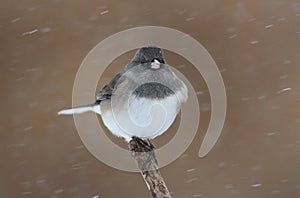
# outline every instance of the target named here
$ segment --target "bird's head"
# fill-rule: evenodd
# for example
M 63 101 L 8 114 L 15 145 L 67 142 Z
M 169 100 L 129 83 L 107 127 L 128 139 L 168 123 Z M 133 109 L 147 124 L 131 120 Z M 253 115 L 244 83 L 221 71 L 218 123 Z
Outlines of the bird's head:
M 165 64 L 165 60 L 162 49 L 158 47 L 154 46 L 146 46 L 148 47 L 143 47 L 138 50 L 134 57 L 132 61 L 133 65 L 145 64 L 149 65 L 151 69 L 160 69 L 160 68 L 162 64 Z

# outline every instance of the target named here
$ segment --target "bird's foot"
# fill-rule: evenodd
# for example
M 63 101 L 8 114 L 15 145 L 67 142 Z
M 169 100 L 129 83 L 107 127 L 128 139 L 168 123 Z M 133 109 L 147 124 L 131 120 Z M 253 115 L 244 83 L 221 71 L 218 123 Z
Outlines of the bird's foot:
M 132 151 L 139 152 L 148 152 L 153 151 L 155 147 L 154 146 L 150 141 L 149 139 L 145 140 L 142 140 L 142 139 L 135 136 L 133 136 L 131 141 L 130 142 L 130 148 Z

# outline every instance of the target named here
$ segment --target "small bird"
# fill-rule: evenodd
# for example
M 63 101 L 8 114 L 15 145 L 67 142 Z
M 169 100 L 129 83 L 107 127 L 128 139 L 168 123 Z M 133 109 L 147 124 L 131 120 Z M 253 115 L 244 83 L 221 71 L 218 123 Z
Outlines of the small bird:
M 57 113 L 61 115 L 77 114 L 91 111 L 101 115 L 104 124 L 115 136 L 122 137 L 127 143 L 136 138 L 142 142 L 149 141 L 164 133 L 173 123 L 179 111 L 181 106 L 188 99 L 188 93 L 186 85 L 177 76 L 166 62 L 162 49 L 155 46 L 147 46 L 139 49 L 133 58 L 125 67 L 121 72 L 117 73 L 113 79 L 106 85 L 100 91 L 96 96 L 96 101 L 90 104 L 62 110 Z M 158 108 L 153 108 L 156 104 Z

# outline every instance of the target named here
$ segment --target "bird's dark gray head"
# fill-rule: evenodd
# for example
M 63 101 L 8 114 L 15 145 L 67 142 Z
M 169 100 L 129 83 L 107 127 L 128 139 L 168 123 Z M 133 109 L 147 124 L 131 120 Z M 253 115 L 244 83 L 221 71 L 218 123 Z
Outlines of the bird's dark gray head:
M 138 64 L 151 63 L 155 61 L 155 60 L 163 64 L 165 63 L 165 60 L 162 49 L 158 47 L 154 46 L 146 46 L 148 47 L 143 47 L 138 50 L 131 62 L 136 65 Z
M 138 63 L 150 63 L 154 61 L 155 59 L 159 61 L 161 63 L 165 63 L 165 61 L 162 49 L 158 47 L 153 46 L 149 46 L 147 47 L 143 47 L 138 50 L 134 57 L 133 62 Z

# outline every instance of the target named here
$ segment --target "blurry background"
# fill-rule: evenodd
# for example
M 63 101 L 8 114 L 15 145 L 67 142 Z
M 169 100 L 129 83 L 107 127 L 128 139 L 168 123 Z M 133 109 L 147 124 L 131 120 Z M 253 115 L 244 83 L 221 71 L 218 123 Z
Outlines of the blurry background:
M 164 26 L 180 30 L 192 36 L 205 46 L 216 62 L 222 74 L 227 91 L 228 107 L 225 125 L 221 136 L 216 146 L 205 158 L 200 159 L 197 154 L 210 118 L 210 104 L 209 93 L 203 79 L 186 60 L 171 52 L 166 52 L 167 61 L 187 76 L 197 91 L 201 110 L 200 128 L 194 141 L 187 151 L 173 163 L 161 169 L 163 175 L 173 196 L 180 198 L 191 197 L 210 198 L 223 197 L 264 198 L 268 197 L 293 198 L 300 197 L 300 109 L 299 65 L 300 37 L 300 0 L 269 0 L 257 1 L 247 0 L 159 1 L 108 1 L 52 0 L 45 1 L 29 0 L 25 1 L 3 0 L 0 6 L 0 57 L 1 105 L 0 146 L 1 158 L 0 197 L 40 198 L 45 197 L 53 198 L 70 197 L 78 198 L 141 197 L 150 197 L 146 186 L 140 174 L 123 172 L 106 166 L 91 155 L 83 145 L 78 135 L 72 117 L 60 117 L 56 114 L 58 110 L 71 105 L 73 83 L 77 70 L 87 53 L 102 40 L 115 33 L 132 27 L 148 25 Z M 133 52 L 129 52 L 116 60 L 107 70 L 100 81 L 99 88 L 132 57 Z M 159 146 L 173 135 L 172 130 L 156 140 L 155 144 Z M 124 143 L 116 138 L 110 137 L 116 142 L 125 147 Z

